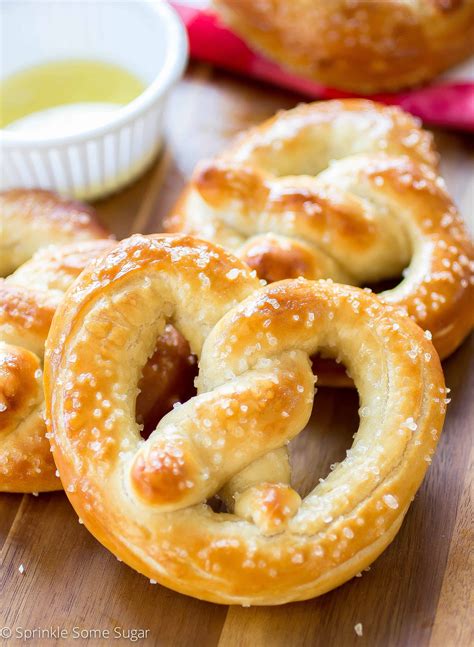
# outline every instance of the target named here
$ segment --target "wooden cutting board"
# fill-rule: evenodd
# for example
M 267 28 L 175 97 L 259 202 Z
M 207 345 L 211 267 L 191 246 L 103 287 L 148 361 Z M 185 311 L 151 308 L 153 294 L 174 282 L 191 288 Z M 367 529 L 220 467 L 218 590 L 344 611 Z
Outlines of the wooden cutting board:
M 115 559 L 78 522 L 77 517 L 62 492 L 36 496 L 0 495 L 0 627 L 8 626 L 16 637 L 29 629 L 47 629 L 53 637 L 48 640 L 31 639 L 30 644 L 76 644 L 73 638 L 81 630 L 86 637 L 81 645 L 132 644 L 125 636 L 133 629 L 147 630 L 147 637 L 136 644 L 168 646 L 247 646 L 251 647 L 326 646 L 467 646 L 474 643 L 474 632 L 469 608 L 472 567 L 468 557 L 472 534 L 470 491 L 472 472 L 472 433 L 474 429 L 474 358 L 472 337 L 444 365 L 452 399 L 437 455 L 395 541 L 364 575 L 317 599 L 274 608 L 248 608 L 219 606 L 189 598 L 153 584 Z M 220 150 L 235 133 L 273 114 L 277 109 L 295 106 L 299 97 L 226 76 L 200 64 L 192 68 L 170 97 L 166 117 L 166 145 L 158 162 L 136 184 L 96 205 L 102 220 L 121 238 L 133 232 L 156 232 L 197 161 Z M 341 460 L 357 427 L 357 394 L 352 391 L 321 389 L 317 396 L 311 422 L 292 447 L 296 486 L 305 491 L 328 472 L 330 463 Z M 458 134 L 435 133 L 448 185 L 466 219 L 474 215 L 474 142 Z M 353 626 L 362 623 L 363 637 L 357 636 Z M 60 628 L 70 637 L 56 640 Z M 0 644 L 16 644 L 13 639 Z

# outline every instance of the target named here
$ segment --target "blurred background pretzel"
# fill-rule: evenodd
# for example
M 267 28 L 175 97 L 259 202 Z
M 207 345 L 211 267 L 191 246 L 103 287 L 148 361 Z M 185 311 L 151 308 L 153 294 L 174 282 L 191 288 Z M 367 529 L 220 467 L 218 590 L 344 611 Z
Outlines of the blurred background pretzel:
M 253 46 L 281 64 L 308 78 L 333 87 L 363 94 L 392 91 L 426 82 L 474 53 L 474 0 L 214 0 L 214 5 L 225 22 Z
M 247 266 L 217 246 L 185 236 L 134 235 L 83 272 L 57 310 L 47 342 L 45 369 L 45 392 L 53 452 L 68 496 L 84 524 L 104 545 L 135 569 L 175 590 L 215 602 L 231 604 L 276 604 L 316 596 L 348 580 L 375 559 L 394 537 L 431 460 L 443 422 L 447 398 L 438 356 L 424 332 L 407 317 L 368 292 L 328 281 L 287 280 L 260 289 Z M 291 487 L 285 445 L 304 428 L 312 408 L 315 383 L 308 357 L 320 350 L 345 362 L 360 392 L 361 422 L 346 459 L 303 500 Z M 198 394 L 165 416 L 146 442 L 141 438 L 135 417 L 135 403 L 140 370 L 167 322 L 177 328 L 200 359 Z M 219 491 L 229 510 L 216 514 L 206 501 Z
M 301 276 L 312 279 L 327 278 L 354 285 L 370 286 L 403 276 L 399 284 L 380 293 L 380 298 L 404 310 L 422 327 L 433 335 L 433 342 L 442 359 L 453 352 L 472 329 L 474 321 L 474 252 L 470 238 L 437 170 L 438 157 L 430 134 L 422 130 L 417 120 L 398 109 L 363 100 L 347 100 L 309 104 L 284 112 L 243 134 L 230 149 L 215 160 L 199 164 L 187 188 L 165 223 L 166 230 L 196 234 L 228 247 L 268 281 Z

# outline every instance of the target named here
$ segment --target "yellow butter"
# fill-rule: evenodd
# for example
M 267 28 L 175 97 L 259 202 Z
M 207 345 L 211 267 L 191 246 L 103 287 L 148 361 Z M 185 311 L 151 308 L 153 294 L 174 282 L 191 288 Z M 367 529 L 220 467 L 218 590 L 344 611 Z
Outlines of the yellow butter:
M 78 103 L 105 103 L 123 105 L 130 102 L 143 92 L 145 85 L 141 80 L 127 70 L 117 65 L 95 60 L 70 60 L 52 61 L 17 72 L 0 82 L 0 127 L 4 128 L 10 124 L 31 114 L 62 105 Z

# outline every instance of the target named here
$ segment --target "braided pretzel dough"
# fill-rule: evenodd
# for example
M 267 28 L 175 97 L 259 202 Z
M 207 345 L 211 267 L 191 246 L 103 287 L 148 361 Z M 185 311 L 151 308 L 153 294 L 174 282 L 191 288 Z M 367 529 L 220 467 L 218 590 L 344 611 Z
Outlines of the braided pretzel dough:
M 426 81 L 474 53 L 474 0 L 215 0 L 214 4 L 226 22 L 253 45 L 280 63 L 307 77 L 334 87 L 365 94 L 383 91 L 392 91 Z
M 68 497 L 90 531 L 116 555 L 147 576 L 181 592 L 218 603 L 275 604 L 312 597 L 343 583 L 375 559 L 394 537 L 432 457 L 444 417 L 446 392 L 439 361 L 431 343 L 411 320 L 366 291 L 325 281 L 287 280 L 260 289 L 247 267 L 222 249 L 190 237 L 132 236 L 82 274 L 56 313 L 47 342 L 45 370 L 45 393 L 54 454 Z M 345 460 L 302 501 L 291 487 L 285 444 L 303 429 L 312 409 L 314 381 L 308 357 L 321 348 L 346 363 L 360 391 L 361 424 Z M 171 321 L 189 341 L 200 360 L 198 395 L 169 413 L 145 443 L 139 436 L 134 417 L 136 386 L 141 367 L 166 321 Z M 219 490 L 231 512 L 215 514 L 205 501 Z
M 442 359 L 453 352 L 471 330 L 474 322 L 473 247 L 463 223 L 445 188 L 444 182 L 435 172 L 437 157 L 429 134 L 420 129 L 417 121 L 397 108 L 387 108 L 365 100 L 345 100 L 303 105 L 278 115 L 243 135 L 229 151 L 216 160 L 198 166 L 189 186 L 165 224 L 166 231 L 182 231 L 203 237 L 228 247 L 268 281 L 301 276 L 312 279 L 327 278 L 354 285 L 372 284 L 404 273 L 404 280 L 397 286 L 378 295 L 385 301 L 403 308 L 423 329 L 432 331 L 434 344 Z

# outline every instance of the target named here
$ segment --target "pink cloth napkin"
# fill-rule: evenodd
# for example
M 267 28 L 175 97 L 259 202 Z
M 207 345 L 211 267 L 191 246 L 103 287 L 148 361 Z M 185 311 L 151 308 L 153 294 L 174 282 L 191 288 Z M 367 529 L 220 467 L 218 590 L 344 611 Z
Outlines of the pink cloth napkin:
M 318 84 L 307 79 L 294 75 L 252 50 L 237 36 L 220 22 L 216 15 L 201 6 L 195 7 L 196 1 L 185 0 L 177 1 L 170 1 L 178 12 L 187 29 L 192 57 L 241 74 L 264 80 L 278 86 L 298 92 L 308 98 L 319 98 L 326 99 L 350 97 L 355 95 Z M 474 81 L 463 80 L 461 72 L 459 79 L 454 77 L 440 80 L 431 85 L 399 93 L 378 95 L 369 97 L 385 104 L 398 105 L 407 111 L 419 117 L 427 124 L 474 132 Z M 207 5 L 205 1 L 196 4 Z

